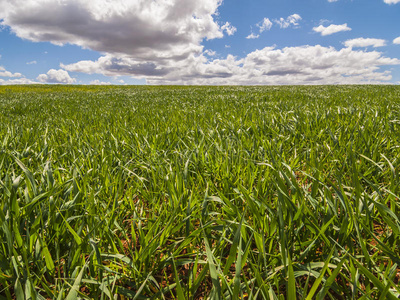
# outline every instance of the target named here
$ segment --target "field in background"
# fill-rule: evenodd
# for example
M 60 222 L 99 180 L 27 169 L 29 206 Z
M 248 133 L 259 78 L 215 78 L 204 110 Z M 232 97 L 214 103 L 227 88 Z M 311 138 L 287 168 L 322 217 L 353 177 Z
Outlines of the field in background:
M 0 88 L 0 299 L 78 299 L 113 299 L 116 294 L 122 299 L 316 299 L 395 299 L 400 293 L 400 204 L 399 200 L 400 136 L 400 86 L 268 87 L 112 87 L 16 86 Z

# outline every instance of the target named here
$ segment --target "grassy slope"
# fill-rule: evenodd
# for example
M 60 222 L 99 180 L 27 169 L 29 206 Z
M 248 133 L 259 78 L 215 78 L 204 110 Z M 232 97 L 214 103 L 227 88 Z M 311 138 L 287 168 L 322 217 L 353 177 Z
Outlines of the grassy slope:
M 109 299 L 117 294 L 136 299 L 153 298 L 197 299 L 204 297 L 225 299 L 297 297 L 301 299 L 320 297 L 343 298 L 392 298 L 399 294 L 400 236 L 399 206 L 400 126 L 400 88 L 383 86 L 294 87 L 111 87 L 17 86 L 0 88 L 0 293 L 0 297 L 24 299 L 25 294 L 40 299 L 47 298 L 72 299 L 84 297 Z

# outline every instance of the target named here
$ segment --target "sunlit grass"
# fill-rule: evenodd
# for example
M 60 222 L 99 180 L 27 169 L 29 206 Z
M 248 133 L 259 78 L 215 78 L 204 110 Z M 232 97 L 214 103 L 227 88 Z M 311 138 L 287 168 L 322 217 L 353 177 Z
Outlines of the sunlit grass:
M 399 177 L 400 155 L 400 88 L 392 86 L 290 87 L 111 87 L 17 86 L 0 88 L 0 299 L 114 299 L 115 295 L 123 299 L 296 299 L 395 299 L 399 295 L 400 263 Z

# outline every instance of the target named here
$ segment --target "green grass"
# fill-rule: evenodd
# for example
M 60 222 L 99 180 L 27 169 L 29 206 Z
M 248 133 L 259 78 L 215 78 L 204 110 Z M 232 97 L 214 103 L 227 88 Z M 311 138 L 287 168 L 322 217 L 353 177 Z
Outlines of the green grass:
M 400 86 L 266 87 L 113 87 L 17 86 L 0 88 L 0 299 L 116 299 L 159 299 L 375 299 L 396 299 L 400 294 L 400 204 L 399 200 L 400 136 Z

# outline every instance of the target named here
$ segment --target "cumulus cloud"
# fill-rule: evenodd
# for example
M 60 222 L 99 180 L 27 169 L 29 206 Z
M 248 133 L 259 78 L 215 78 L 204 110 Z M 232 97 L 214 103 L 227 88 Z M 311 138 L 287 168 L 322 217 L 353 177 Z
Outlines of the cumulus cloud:
M 215 56 L 216 56 L 217 52 L 216 54 L 216 51 L 210 50 L 208 49 L 204 51 L 204 55 L 205 54 L 212 57 Z
M 109 76 L 119 76 L 124 75 L 141 77 L 154 76 L 163 76 L 170 72 L 169 70 L 180 63 L 188 61 L 189 59 L 180 61 L 160 63 L 159 65 L 152 61 L 144 61 L 133 58 L 129 56 L 115 56 L 108 54 L 101 57 L 96 61 L 87 60 L 67 65 L 61 64 L 60 66 L 64 69 L 71 72 L 81 72 L 89 74 L 100 73 Z
M 97 79 L 92 81 L 91 80 L 90 85 L 110 85 L 113 83 L 107 82 L 103 82 Z
M 385 3 L 390 4 L 395 4 L 400 3 L 400 0 L 384 0 Z
M 346 22 L 345 24 L 339 25 L 332 24 L 326 27 L 322 25 L 313 28 L 313 31 L 320 33 L 321 33 L 322 36 L 325 36 L 340 32 L 345 31 L 349 31 L 352 29 L 346 25 L 348 24 Z
M 400 44 L 400 37 L 398 37 L 393 40 L 393 44 Z
M 345 41 L 344 44 L 347 47 L 367 47 L 371 46 L 375 48 L 380 47 L 386 46 L 386 42 L 384 39 L 366 38 L 355 38 L 357 39 L 353 39 Z
M 31 84 L 35 83 L 35 82 L 28 79 L 22 74 L 20 73 L 13 73 L 9 71 L 7 71 L 4 67 L 0 66 L 0 85 L 7 85 L 26 84 Z M 1 54 L 0 57 L 1 59 Z M 2 79 L 5 78 L 7 79 Z
M 273 22 L 268 18 L 264 18 L 264 19 L 255 25 L 258 27 L 259 34 L 257 34 L 252 31 L 246 38 L 247 39 L 255 39 L 259 38 L 261 33 L 263 33 L 263 32 L 271 29 L 274 21 L 277 24 L 282 28 L 287 28 L 292 25 L 295 26 L 299 26 L 298 21 L 302 19 L 299 15 L 295 14 L 294 14 L 286 18 L 275 19 Z
M 109 76 L 122 75 L 144 75 L 149 84 L 325 84 L 358 83 L 376 83 L 391 80 L 390 71 L 381 71 L 379 67 L 387 65 L 400 65 L 400 60 L 385 57 L 378 51 L 356 51 L 350 48 L 345 48 L 338 50 L 332 47 L 317 46 L 289 47 L 281 49 L 269 47 L 251 52 L 245 58 L 239 58 L 229 55 L 224 59 L 215 59 L 210 61 L 203 55 L 194 55 L 186 60 L 167 65 L 157 71 L 152 68 L 143 68 L 129 57 L 122 57 L 116 58 L 109 55 L 104 56 L 95 61 L 83 61 L 73 64 L 62 66 L 67 70 L 76 72 L 97 73 Z
M 237 28 L 232 25 L 228 22 L 226 22 L 222 27 L 221 25 L 221 30 L 224 31 L 230 36 L 234 35 L 234 34 L 237 30 Z
M 37 78 L 38 81 L 44 83 L 54 83 L 71 84 L 76 82 L 76 78 L 71 78 L 67 71 L 61 69 L 57 70 L 53 69 L 51 69 L 46 73 L 48 74 L 40 74 Z
M 37 61 L 34 60 L 34 61 L 27 62 L 26 64 L 28 65 L 37 64 Z
M 102 0 L 76 0 L 72 1 L 60 0 L 0 0 L 0 16 L 1 24 L 8 26 L 18 37 L 34 41 L 47 41 L 60 45 L 70 43 L 101 52 L 130 55 L 142 60 L 150 59 L 165 60 L 180 60 L 189 56 L 193 53 L 201 53 L 202 49 L 201 42 L 205 39 L 223 38 L 223 30 L 230 36 L 237 30 L 228 21 L 221 28 L 214 18 L 223 0 L 151 0 L 138 0 L 134 1 L 116 0 L 112 1 Z
M 214 19 L 223 0 L 138 0 L 134 1 L 116 0 L 0 0 L 0 18 L 2 26 L 7 26 L 19 37 L 33 41 L 47 41 L 60 45 L 68 43 L 91 49 L 103 53 L 100 59 L 79 61 L 71 64 L 60 64 L 61 70 L 50 69 L 46 74 L 40 74 L 36 80 L 46 83 L 74 83 L 68 72 L 80 72 L 90 74 L 101 74 L 112 77 L 125 75 L 137 78 L 145 78 L 148 84 L 313 84 L 366 83 L 384 82 L 392 79 L 390 71 L 381 71 L 380 66 L 400 64 L 400 60 L 385 57 L 378 51 L 357 51 L 349 47 L 338 50 L 332 47 L 312 46 L 279 48 L 269 47 L 254 51 L 241 58 L 229 55 L 225 58 L 213 59 L 201 43 L 205 40 L 218 38 L 235 33 L 236 28 L 228 22 L 217 23 Z M 276 26 L 283 28 L 298 27 L 302 16 L 293 13 L 290 17 L 270 20 L 264 19 L 258 28 L 259 33 Z M 336 30 L 333 26 L 348 26 L 344 24 L 324 27 L 320 34 Z
M 272 28 L 273 24 L 269 18 L 264 18 L 261 22 L 256 25 L 259 27 L 259 32 L 261 33 L 267 30 L 270 30 Z
M 29 84 L 33 84 L 38 83 L 24 77 L 23 78 L 9 79 L 5 80 L 0 78 L 0 85 L 14 85 Z
M 20 73 L 13 73 L 9 71 L 7 71 L 4 67 L 0 66 L 0 77 L 12 77 L 16 78 L 24 76 Z
M 282 28 L 287 28 L 291 26 L 299 26 L 299 21 L 303 19 L 302 18 L 300 15 L 296 14 L 292 14 L 285 19 L 286 18 L 275 19 L 274 22 L 280 26 Z
M 259 38 L 260 35 L 258 34 L 254 34 L 253 32 L 247 36 L 246 39 L 255 39 Z

